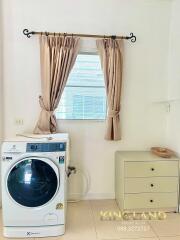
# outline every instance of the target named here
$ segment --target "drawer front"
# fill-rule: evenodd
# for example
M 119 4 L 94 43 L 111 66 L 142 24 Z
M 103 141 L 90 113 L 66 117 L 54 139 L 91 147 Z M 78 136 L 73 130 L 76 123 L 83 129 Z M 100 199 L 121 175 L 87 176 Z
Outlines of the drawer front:
M 162 208 L 176 208 L 178 204 L 178 200 L 177 193 L 142 193 L 140 194 L 125 194 L 125 198 L 124 205 L 125 209 L 143 209 Z
M 178 176 L 178 162 L 176 161 L 156 161 L 140 162 L 136 161 L 138 162 L 125 162 L 125 177 L 144 177 L 163 176 Z
M 159 193 L 162 192 L 166 193 L 171 192 L 178 192 L 178 177 L 150 177 L 148 178 L 125 178 L 125 193 L 141 193 L 146 192 L 148 193 L 155 192 Z

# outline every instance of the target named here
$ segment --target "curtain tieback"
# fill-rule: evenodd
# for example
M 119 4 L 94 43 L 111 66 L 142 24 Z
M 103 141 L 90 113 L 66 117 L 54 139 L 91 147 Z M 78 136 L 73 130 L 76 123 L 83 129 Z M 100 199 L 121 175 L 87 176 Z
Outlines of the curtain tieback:
M 112 117 L 111 118 L 115 117 L 119 115 L 119 111 L 113 110 L 109 110 L 108 115 L 108 117 Z
M 45 111 L 51 115 L 55 112 L 54 111 L 48 110 L 45 106 L 43 101 L 43 97 L 41 96 L 39 96 L 39 101 L 41 109 Z

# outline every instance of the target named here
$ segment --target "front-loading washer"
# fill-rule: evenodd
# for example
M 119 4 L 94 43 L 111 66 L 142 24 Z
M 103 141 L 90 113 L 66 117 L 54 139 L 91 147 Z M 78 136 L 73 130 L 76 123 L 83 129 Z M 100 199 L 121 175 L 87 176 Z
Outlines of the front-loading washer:
M 4 237 L 39 237 L 56 236 L 64 234 L 65 230 L 66 200 L 66 167 L 68 164 L 69 138 L 67 134 L 55 134 L 51 135 L 47 135 L 26 137 L 18 137 L 12 140 L 4 141 L 2 147 L 2 175 L 2 206 Z

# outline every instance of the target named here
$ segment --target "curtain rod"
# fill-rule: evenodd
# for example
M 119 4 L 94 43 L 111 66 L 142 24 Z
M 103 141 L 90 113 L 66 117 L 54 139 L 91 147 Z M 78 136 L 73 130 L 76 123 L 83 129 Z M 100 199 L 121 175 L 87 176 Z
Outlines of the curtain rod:
M 130 33 L 130 36 L 121 36 L 111 35 L 113 36 L 105 35 L 99 35 L 83 34 L 77 34 L 63 33 L 43 32 L 29 31 L 28 29 L 24 29 L 23 32 L 23 34 L 27 36 L 29 38 L 33 35 L 44 35 L 48 36 L 49 35 L 57 35 L 74 36 L 79 37 L 96 38 L 105 38 L 120 39 L 131 40 L 132 43 L 136 42 L 136 36 L 132 33 Z

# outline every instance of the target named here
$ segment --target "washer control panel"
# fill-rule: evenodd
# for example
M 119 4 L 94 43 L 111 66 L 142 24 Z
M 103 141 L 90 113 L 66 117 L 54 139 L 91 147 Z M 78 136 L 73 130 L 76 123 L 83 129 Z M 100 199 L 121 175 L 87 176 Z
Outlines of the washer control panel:
M 61 152 L 66 150 L 66 143 L 64 142 L 55 142 L 51 143 L 27 143 L 26 148 L 26 152 Z

